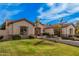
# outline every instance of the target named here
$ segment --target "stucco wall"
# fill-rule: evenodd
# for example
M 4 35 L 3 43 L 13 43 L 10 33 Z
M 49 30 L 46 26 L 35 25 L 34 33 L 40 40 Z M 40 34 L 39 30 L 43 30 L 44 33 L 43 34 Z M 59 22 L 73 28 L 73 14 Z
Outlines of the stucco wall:
M 39 23 L 38 27 L 41 28 L 41 33 L 43 33 L 44 27 L 45 29 L 44 25 L 40 24 Z M 34 29 L 35 29 L 35 28 L 34 27 Z M 35 30 L 34 31 L 35 33 Z
M 0 30 L 0 36 L 6 36 L 7 35 L 7 31 L 5 30 Z
M 24 26 L 28 27 L 28 34 L 26 35 L 29 35 L 34 34 L 34 30 L 33 25 L 23 20 L 23 21 L 16 22 L 12 24 L 10 24 L 7 28 L 7 29 L 9 32 L 9 34 L 20 34 L 20 26 Z
M 75 30 L 74 26 L 71 25 L 62 29 L 62 35 L 66 35 L 66 36 L 70 35 L 70 29 L 72 28 L 73 29 L 72 34 L 73 35 L 75 35 Z
M 48 28 L 50 29 L 45 29 L 45 33 L 46 32 L 50 34 L 54 34 L 54 32 L 53 28 Z

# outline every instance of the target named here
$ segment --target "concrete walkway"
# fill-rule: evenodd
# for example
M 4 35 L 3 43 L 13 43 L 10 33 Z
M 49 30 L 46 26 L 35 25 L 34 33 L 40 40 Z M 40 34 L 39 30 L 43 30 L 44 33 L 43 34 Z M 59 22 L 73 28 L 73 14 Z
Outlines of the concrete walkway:
M 79 41 L 67 40 L 66 40 L 59 38 L 45 38 L 45 39 L 57 42 L 66 44 L 75 46 L 79 46 Z

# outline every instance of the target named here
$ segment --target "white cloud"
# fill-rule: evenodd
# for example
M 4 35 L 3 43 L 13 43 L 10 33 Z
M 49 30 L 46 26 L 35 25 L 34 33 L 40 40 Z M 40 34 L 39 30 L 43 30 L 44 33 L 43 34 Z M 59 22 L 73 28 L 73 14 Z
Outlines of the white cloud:
M 37 11 L 40 13 L 44 12 L 43 11 L 43 7 L 42 7 Z
M 79 21 L 79 17 L 72 19 L 67 22 L 68 23 L 73 23 Z
M 1 17 L 0 15 L 0 20 L 4 22 L 5 21 L 11 17 L 12 16 L 17 14 L 23 10 L 19 10 L 9 11 L 5 9 L 6 10 L 2 10 L 0 13 Z
M 73 3 L 65 3 L 63 4 L 63 3 L 59 5 L 61 6 L 55 7 L 51 6 L 50 9 L 45 12 L 41 12 L 39 16 L 38 17 L 38 18 L 45 19 L 47 20 L 43 20 L 43 22 L 47 23 L 53 20 L 67 16 L 71 15 L 77 12 L 79 12 L 79 4 L 75 3 L 77 4 Z M 66 13 L 64 12 L 62 11 L 66 11 Z M 50 5 L 55 5 L 53 4 L 52 4 Z M 43 9 L 44 9 L 44 8 L 43 7 Z M 58 14 L 59 13 L 61 14 Z
M 47 3 L 47 7 L 48 5 L 50 7 L 54 5 L 54 3 Z
M 9 8 L 9 6 L 17 6 L 21 4 L 16 4 L 10 3 L 6 4 L 8 3 L 4 4 L 0 4 L 0 6 L 5 5 L 7 6 L 3 9 L 1 10 L 0 11 L 0 24 L 1 24 L 8 19 L 12 18 L 10 17 L 17 14 L 23 10 L 16 9 L 18 10 L 14 10 L 10 11 L 6 8 Z

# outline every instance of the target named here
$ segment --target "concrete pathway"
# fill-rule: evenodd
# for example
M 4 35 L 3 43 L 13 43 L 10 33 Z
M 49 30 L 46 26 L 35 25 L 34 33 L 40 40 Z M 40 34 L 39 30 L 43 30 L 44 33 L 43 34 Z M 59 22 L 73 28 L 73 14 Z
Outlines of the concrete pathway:
M 79 46 L 79 41 L 67 40 L 66 40 L 59 38 L 45 38 L 45 39 L 57 42 L 66 44 L 75 46 Z

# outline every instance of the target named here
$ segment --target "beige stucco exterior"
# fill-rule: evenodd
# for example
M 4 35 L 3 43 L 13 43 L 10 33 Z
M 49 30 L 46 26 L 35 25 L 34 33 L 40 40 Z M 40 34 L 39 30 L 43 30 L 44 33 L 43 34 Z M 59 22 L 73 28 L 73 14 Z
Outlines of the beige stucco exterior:
M 34 35 L 34 26 L 26 21 L 25 20 L 21 20 L 23 21 L 16 22 L 12 24 L 8 25 L 6 29 L 9 35 L 21 34 L 20 33 L 20 26 L 24 26 L 28 27 L 28 32 L 27 30 L 28 34 L 26 35 Z
M 23 26 L 27 27 L 28 28 L 27 31 L 29 33 L 25 34 L 28 36 L 29 35 L 35 35 L 35 28 L 37 27 L 25 20 L 22 20 L 20 21 L 19 21 L 12 23 L 8 25 L 7 25 L 9 22 L 11 21 L 6 21 L 6 23 L 7 23 L 6 29 L 4 30 L 0 30 L 0 36 L 15 35 L 20 35 L 20 27 Z M 38 27 L 41 28 L 41 31 L 39 32 L 43 33 L 44 27 L 44 25 L 40 23 L 39 23 Z
M 35 35 L 36 30 L 35 32 L 35 30 L 36 26 L 25 20 L 20 20 L 22 21 L 16 21 L 18 22 L 11 23 L 8 25 L 7 25 L 5 30 L 0 30 L 0 36 L 4 36 L 13 35 L 20 35 L 20 27 L 23 26 L 27 27 L 27 35 L 26 33 L 27 37 L 29 35 Z M 74 36 L 75 34 L 75 27 L 72 25 L 68 25 L 70 26 L 64 27 L 62 29 L 61 35 L 66 37 L 70 35 Z M 54 36 L 54 28 L 50 26 L 51 27 L 45 28 L 47 27 L 43 24 L 39 23 L 38 25 L 39 29 L 40 27 L 41 29 L 40 33 L 42 34 L 42 33 L 46 32 L 50 34 L 53 34 Z M 72 32 L 70 34 L 70 29 L 72 29 Z M 7 23 L 8 23 L 8 22 L 7 21 Z
M 74 36 L 75 34 L 75 27 L 72 25 L 70 25 L 64 28 L 62 28 L 62 33 L 60 33 L 64 36 L 68 36 L 70 35 Z M 70 29 L 72 29 L 71 33 L 70 34 Z
M 6 36 L 7 35 L 7 31 L 5 30 L 0 30 L 0 36 Z
M 37 27 L 41 28 L 41 33 L 43 33 L 45 26 L 43 24 L 39 23 Z M 34 28 L 36 28 L 35 26 Z M 35 33 L 35 30 L 34 31 Z
M 55 35 L 54 34 L 54 29 L 52 28 L 49 28 L 45 29 L 46 34 L 47 33 Z

